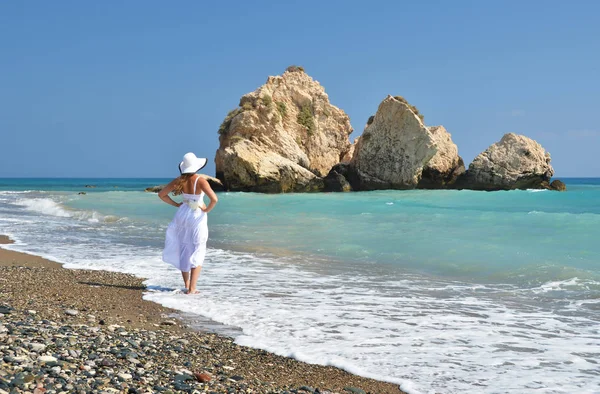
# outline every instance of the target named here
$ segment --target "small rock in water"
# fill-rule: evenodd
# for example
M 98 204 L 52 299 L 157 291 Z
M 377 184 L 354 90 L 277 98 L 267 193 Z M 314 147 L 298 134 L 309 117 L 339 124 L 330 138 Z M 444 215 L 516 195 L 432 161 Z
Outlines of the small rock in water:
M 70 316 L 74 316 L 78 315 L 79 312 L 77 310 L 71 309 L 67 309 L 66 311 L 65 309 L 65 314 L 69 315 Z

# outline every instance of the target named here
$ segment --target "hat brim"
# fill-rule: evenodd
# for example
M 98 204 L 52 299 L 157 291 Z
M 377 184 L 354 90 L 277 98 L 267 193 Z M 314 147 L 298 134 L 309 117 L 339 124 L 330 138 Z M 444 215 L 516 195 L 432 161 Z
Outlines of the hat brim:
M 205 158 L 196 158 L 193 163 L 189 164 L 187 167 L 181 168 L 184 164 L 183 160 L 179 165 L 179 169 L 181 174 L 191 173 L 195 173 L 197 172 L 206 166 L 208 160 Z

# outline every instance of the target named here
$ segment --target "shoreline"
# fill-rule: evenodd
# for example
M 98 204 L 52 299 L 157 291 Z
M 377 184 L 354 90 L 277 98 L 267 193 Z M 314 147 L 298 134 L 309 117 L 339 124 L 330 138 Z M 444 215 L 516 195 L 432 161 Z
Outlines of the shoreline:
M 145 288 L 142 279 L 131 275 L 106 271 L 65 269 L 61 264 L 40 257 L 0 247 L 0 309 L 6 313 L 0 316 L 0 339 L 7 335 L 13 342 L 29 343 L 21 350 L 42 348 L 40 341 L 44 340 L 44 351 L 22 354 L 0 346 L 0 393 L 15 387 L 25 391 L 33 391 L 36 386 L 51 392 L 60 392 L 70 384 L 73 390 L 80 386 L 86 391 L 173 392 L 226 392 L 281 393 L 286 391 L 332 393 L 402 393 L 398 385 L 358 376 L 334 367 L 311 364 L 233 343 L 233 339 L 222 335 L 194 330 L 183 320 L 174 318 L 179 312 L 142 299 Z M 96 346 L 90 349 L 90 335 L 96 342 L 103 336 L 116 344 L 112 348 Z M 28 331 L 18 330 L 18 322 L 35 327 L 34 332 L 45 331 L 46 339 L 35 337 Z M 66 351 L 56 345 L 69 329 L 70 349 Z M 202 373 L 210 376 L 210 382 L 201 383 L 193 375 Z M 8 237 L 0 235 L 0 244 L 12 243 Z M 129 356 L 120 357 L 122 348 L 129 348 Z M 39 362 L 43 357 L 57 359 L 51 363 Z M 140 347 L 145 341 L 149 346 Z M 49 341 L 50 333 L 55 336 Z

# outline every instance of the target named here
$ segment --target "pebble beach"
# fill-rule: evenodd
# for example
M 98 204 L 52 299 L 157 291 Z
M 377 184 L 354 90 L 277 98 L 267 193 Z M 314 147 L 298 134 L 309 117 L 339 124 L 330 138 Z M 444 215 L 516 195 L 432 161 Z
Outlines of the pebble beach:
M 69 270 L 52 261 L 24 253 L 0 249 L 0 393 L 314 393 L 402 393 L 396 385 L 360 377 L 333 367 L 310 364 L 236 344 L 228 337 L 192 329 L 172 310 L 142 299 L 145 287 L 142 279 L 126 274 L 92 270 Z M 7 237 L 1 236 L 0 243 L 11 243 Z

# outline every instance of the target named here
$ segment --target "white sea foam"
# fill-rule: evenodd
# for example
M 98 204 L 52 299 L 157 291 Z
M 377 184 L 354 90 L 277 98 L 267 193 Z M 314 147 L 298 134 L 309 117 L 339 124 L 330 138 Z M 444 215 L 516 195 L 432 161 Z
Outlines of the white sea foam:
M 13 203 L 22 206 L 29 211 L 36 212 L 44 215 L 68 218 L 73 218 L 87 221 L 91 223 L 110 222 L 115 222 L 123 219 L 116 216 L 110 215 L 102 215 L 96 211 L 92 211 L 68 209 L 62 204 L 50 198 L 20 198 Z
M 60 204 L 49 198 L 28 198 L 26 199 L 20 199 L 15 202 L 18 205 L 24 206 L 27 210 L 37 212 L 42 214 L 47 215 L 62 217 L 72 217 L 73 215 L 65 209 Z

